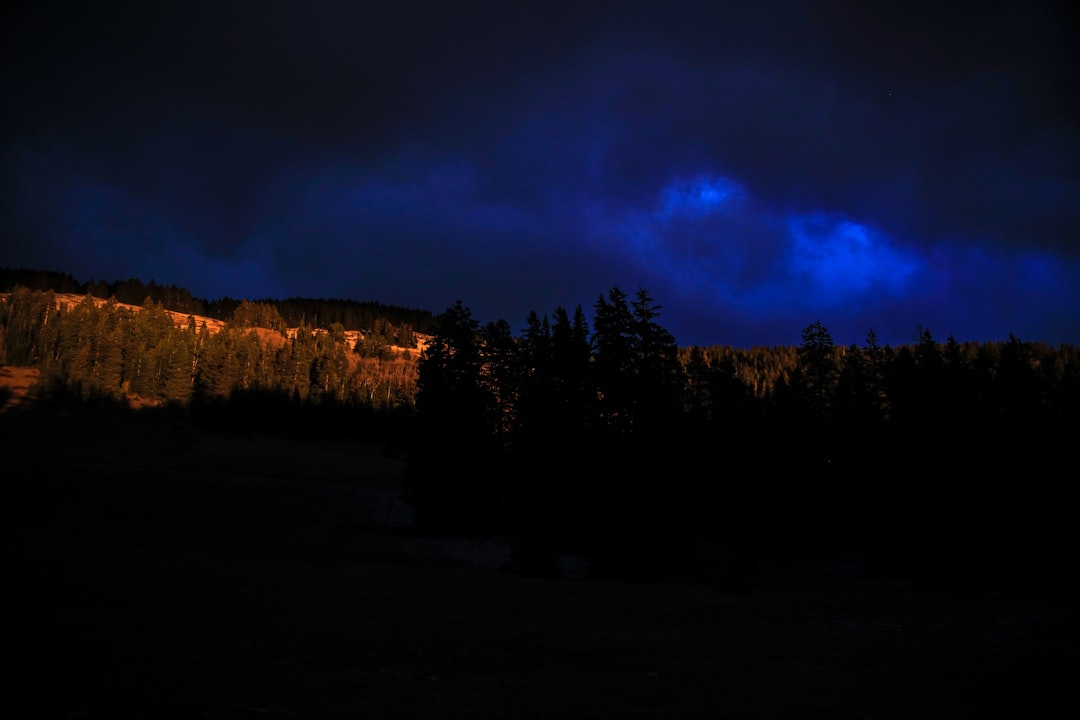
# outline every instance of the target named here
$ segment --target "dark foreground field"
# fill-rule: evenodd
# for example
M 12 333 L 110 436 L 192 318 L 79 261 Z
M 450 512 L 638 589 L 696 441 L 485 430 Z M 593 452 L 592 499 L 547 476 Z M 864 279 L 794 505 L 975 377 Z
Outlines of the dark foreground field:
M 1071 703 L 1076 655 L 1066 632 L 1066 609 L 1059 601 L 996 595 L 952 596 L 836 573 L 764 567 L 749 595 L 726 595 L 707 580 L 659 585 L 522 578 L 497 570 L 506 548 L 495 539 L 453 540 L 420 537 L 394 500 L 402 462 L 360 445 L 207 434 L 182 421 L 162 418 L 14 411 L 0 415 L 6 506 L 16 529 L 14 576 L 8 591 L 12 700 L 5 701 L 7 717 L 140 718 L 593 718 L 649 716 L 731 718 L 943 718 L 1064 715 Z

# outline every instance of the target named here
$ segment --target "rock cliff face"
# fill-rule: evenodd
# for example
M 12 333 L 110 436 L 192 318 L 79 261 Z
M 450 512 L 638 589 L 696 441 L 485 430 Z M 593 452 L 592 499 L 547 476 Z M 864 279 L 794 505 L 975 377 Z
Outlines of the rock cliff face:
M 165 312 L 172 317 L 177 327 L 186 327 L 190 318 L 194 319 L 196 328 L 206 328 L 212 335 L 227 327 L 228 323 L 218 319 L 205 316 L 188 314 L 167 310 Z M 396 353 L 403 353 L 407 350 L 416 354 L 422 353 L 431 337 L 420 333 L 414 333 L 417 344 L 415 348 L 405 348 L 391 345 L 391 350 Z M 70 294 L 56 294 L 57 305 L 69 307 L 85 300 L 86 295 Z M 356 343 L 363 337 L 363 332 L 355 330 L 348 330 L 344 332 L 346 344 L 350 347 L 355 347 Z M 287 328 L 286 336 L 290 338 L 295 337 L 298 328 Z M 140 310 L 138 306 L 118 302 L 118 306 L 134 310 Z M 93 298 L 98 305 L 105 304 L 106 300 L 99 298 Z M 325 329 L 315 329 L 315 332 L 325 332 Z M 7 294 L 0 294 L 1 300 Z
M 166 310 L 167 314 L 171 316 L 178 327 L 186 326 L 189 318 L 194 317 L 196 325 L 200 329 L 204 324 L 210 333 L 216 333 L 225 327 L 227 323 L 218 319 Z M 69 307 L 84 301 L 87 296 L 75 294 L 56 294 L 57 304 L 63 307 Z M 142 309 L 138 306 L 122 303 L 116 303 L 120 307 L 136 310 Z M 100 306 L 108 301 L 95 297 L 94 301 Z

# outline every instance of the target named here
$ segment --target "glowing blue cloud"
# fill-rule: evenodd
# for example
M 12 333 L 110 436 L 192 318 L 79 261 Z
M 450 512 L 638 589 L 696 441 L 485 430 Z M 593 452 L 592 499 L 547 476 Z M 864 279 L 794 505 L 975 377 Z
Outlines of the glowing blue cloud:
M 628 214 L 621 225 L 634 239 L 638 254 L 652 267 L 664 270 L 680 284 L 721 284 L 738 288 L 759 282 L 762 269 L 759 256 L 762 249 L 777 250 L 775 231 L 767 226 L 767 221 L 750 203 L 750 198 L 740 184 L 729 178 L 712 175 L 701 175 L 688 179 L 677 178 L 660 191 L 656 205 L 648 211 Z
M 661 194 L 659 205 L 653 216 L 661 222 L 668 222 L 677 218 L 703 218 L 719 212 L 732 211 L 746 196 L 741 186 L 734 181 L 727 178 L 711 176 L 698 176 L 688 181 L 677 180 L 665 187 Z
M 908 292 L 923 263 L 918 256 L 891 243 L 885 235 L 864 223 L 819 211 L 785 216 L 773 209 L 755 202 L 737 181 L 725 177 L 704 175 L 687 179 L 677 178 L 660 191 L 656 205 L 649 212 L 629 211 L 613 225 L 624 246 L 628 242 L 644 265 L 666 274 L 673 285 L 699 288 L 725 303 L 754 314 L 776 312 L 795 303 L 802 308 L 829 308 L 848 302 L 868 302 Z
M 591 236 L 615 255 L 634 258 L 642 284 L 669 299 L 668 306 L 693 308 L 693 313 L 730 323 L 791 327 L 793 334 L 813 319 L 828 318 L 837 326 L 851 326 L 860 341 L 869 328 L 879 326 L 875 314 L 925 296 L 934 285 L 934 272 L 927 259 L 892 240 L 886 233 L 855 219 L 821 211 L 790 214 L 755 199 L 737 180 L 717 175 L 701 175 L 674 179 L 659 190 L 651 207 L 593 207 Z M 929 318 L 915 318 L 912 322 L 928 322 Z
M 815 305 L 826 307 L 873 294 L 897 295 L 909 291 L 913 277 L 920 267 L 920 261 L 915 255 L 892 246 L 882 234 L 859 222 L 822 213 L 792 215 L 788 220 L 790 252 L 787 268 L 793 278 L 807 281 Z

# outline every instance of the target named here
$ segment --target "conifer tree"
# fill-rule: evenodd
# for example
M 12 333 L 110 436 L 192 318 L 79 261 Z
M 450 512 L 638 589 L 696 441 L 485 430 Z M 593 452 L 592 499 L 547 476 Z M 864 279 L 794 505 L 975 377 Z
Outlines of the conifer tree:
M 490 408 L 498 406 L 497 398 L 492 397 L 492 387 L 484 381 L 485 360 L 479 323 L 459 299 L 436 319 L 435 332 L 420 361 L 416 401 L 418 420 L 416 439 L 406 470 L 406 498 L 415 506 L 419 523 L 448 530 L 476 529 L 499 522 L 499 489 L 504 462 L 498 423 L 491 417 Z
M 802 343 L 798 350 L 798 366 L 796 378 L 796 385 L 804 407 L 809 414 L 809 421 L 814 424 L 826 420 L 830 417 L 836 382 L 838 378 L 838 366 L 835 344 L 829 332 L 822 322 L 816 321 L 802 330 Z
M 498 435 L 502 444 L 507 444 L 516 421 L 518 401 L 521 385 L 517 347 L 508 322 L 501 319 L 486 324 L 481 333 L 481 355 L 482 359 L 481 384 L 484 397 L 488 400 L 487 414 L 494 433 Z
M 598 390 L 597 405 L 597 419 L 604 431 L 614 436 L 621 436 L 630 432 L 633 422 L 635 359 L 635 333 L 634 319 L 625 293 L 616 286 L 609 290 L 606 298 L 601 294 L 594 305 L 593 328 L 591 343 L 594 362 L 593 371 Z

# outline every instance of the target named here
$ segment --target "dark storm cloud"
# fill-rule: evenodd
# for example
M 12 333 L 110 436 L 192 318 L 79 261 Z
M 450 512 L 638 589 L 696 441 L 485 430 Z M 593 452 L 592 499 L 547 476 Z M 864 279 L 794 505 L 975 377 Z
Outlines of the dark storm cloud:
M 1080 230 L 1074 24 L 1066 5 L 1053 3 L 911 4 L 829 2 L 731 4 L 686 2 L 470 3 L 223 2 L 88 5 L 38 2 L 10 12 L 4 21 L 3 264 L 66 270 L 84 279 L 155 278 L 209 297 L 345 296 L 440 310 L 460 297 L 483 317 L 520 324 L 528 310 L 590 304 L 609 286 L 650 289 L 680 342 L 797 343 L 800 328 L 820 318 L 845 342 L 860 341 L 871 326 L 887 341 L 905 342 L 918 324 L 959 337 L 1038 336 L 1049 341 L 1080 340 Z

